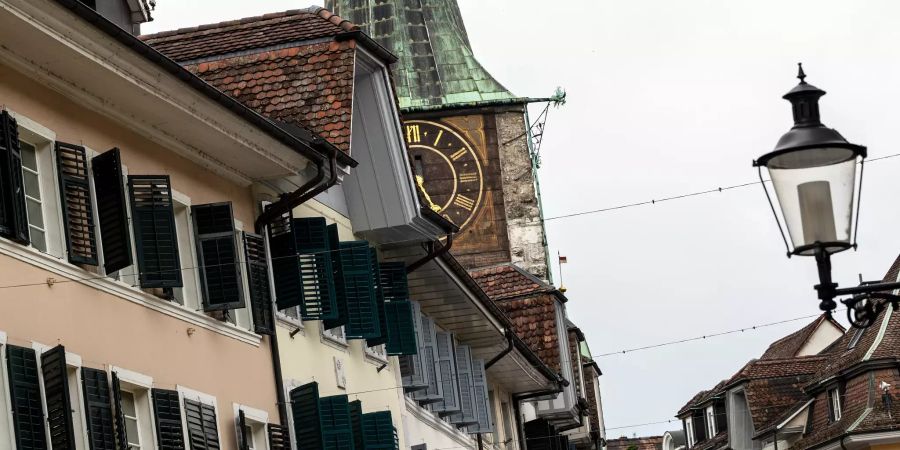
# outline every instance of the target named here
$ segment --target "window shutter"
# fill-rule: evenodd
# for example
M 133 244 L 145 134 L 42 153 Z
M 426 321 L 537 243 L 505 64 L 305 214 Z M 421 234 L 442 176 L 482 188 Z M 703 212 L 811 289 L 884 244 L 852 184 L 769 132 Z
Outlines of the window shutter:
M 122 403 L 121 388 L 119 379 L 116 372 L 112 372 L 112 398 L 115 409 L 114 414 L 116 438 L 120 449 L 128 448 L 128 443 L 127 432 L 125 422 L 125 418 Z
M 309 450 L 323 450 L 322 443 L 322 429 L 320 421 L 318 385 L 315 381 L 294 389 L 290 391 L 291 412 L 294 428 L 294 434 L 298 449 Z
M 386 345 L 386 351 L 388 355 L 415 355 L 418 351 L 414 320 L 413 308 L 411 302 L 407 300 L 400 301 L 396 300 L 384 304 L 387 326 L 388 326 L 387 333 L 388 339 Z
M 428 382 L 423 363 L 423 353 L 425 347 L 422 330 L 422 318 L 420 305 L 416 302 L 410 301 L 412 308 L 414 329 L 416 337 L 417 353 L 412 355 L 401 356 L 399 360 L 403 385 L 406 392 L 417 391 L 428 387 Z
M 187 425 L 188 435 L 191 450 L 219 450 L 220 446 L 218 438 L 217 421 L 214 407 L 201 402 L 188 399 L 184 399 L 185 420 Z
M 381 336 L 367 341 L 367 346 L 373 346 L 386 343 L 388 338 L 388 327 L 384 304 L 387 302 L 405 300 L 409 298 L 405 264 L 401 262 L 388 262 L 378 263 L 376 252 L 372 248 L 372 261 L 373 265 L 376 269 L 377 284 L 376 285 L 378 294 L 376 298 L 381 329 Z
M 132 256 L 131 239 L 129 230 L 126 206 L 126 196 L 119 148 L 114 148 L 92 159 L 92 166 L 96 198 L 97 210 L 105 273 L 110 274 L 127 267 L 133 264 Z
M 252 436 L 247 436 L 246 431 L 246 427 L 247 427 L 245 414 L 243 410 L 239 410 L 237 420 L 238 436 L 239 440 L 238 444 L 239 446 L 239 450 L 249 450 L 249 440 L 252 439 Z
M 458 379 L 453 334 L 445 332 L 438 332 L 436 335 L 436 346 L 437 348 L 436 367 L 438 378 L 442 391 L 442 400 L 435 404 L 435 411 L 442 415 L 452 414 L 460 411 L 460 400 Z
M 319 402 L 320 418 L 322 431 L 323 445 L 323 449 L 328 450 L 352 450 L 354 445 L 354 438 L 352 431 L 348 399 L 347 395 L 337 395 L 321 398 Z
M 86 424 L 90 446 L 90 450 L 117 450 L 110 395 L 110 385 L 106 371 L 89 368 L 81 368 L 83 394 L 86 413 Z
M 365 446 L 365 450 L 393 450 L 395 447 L 394 430 L 391 413 L 390 411 L 379 411 L 377 412 L 367 413 L 362 415 L 362 426 Z
M 339 301 L 345 302 L 347 310 L 347 322 L 345 328 L 347 339 L 365 339 L 379 337 L 381 333 L 377 310 L 376 294 L 372 269 L 370 248 L 367 241 L 339 242 L 335 265 L 335 283 Z
M 323 320 L 336 319 L 338 314 L 335 297 L 334 275 L 333 271 L 331 246 L 324 217 L 313 218 L 293 219 L 292 225 L 300 269 L 301 287 L 302 291 L 301 314 L 303 320 Z
M 7 345 L 7 367 L 9 379 L 10 399 L 15 435 L 16 448 L 20 450 L 46 450 L 47 446 L 44 424 L 44 419 L 36 356 L 33 349 Z
M 276 220 L 268 226 L 269 240 L 277 308 L 281 310 L 298 306 L 302 303 L 303 297 L 300 262 L 296 248 L 296 244 L 293 234 L 293 221 L 290 214 L 285 214 Z
M 834 408 L 835 403 L 834 398 L 836 391 L 835 389 L 829 389 L 827 392 L 828 405 L 827 406 L 829 417 L 829 422 L 833 422 L 836 420 Z
M 274 424 L 268 424 L 269 450 L 289 450 L 290 446 L 289 437 L 286 429 L 280 425 Z
M 474 381 L 472 371 L 472 360 L 469 346 L 461 345 L 456 348 L 455 357 L 456 355 L 457 378 L 459 386 L 460 399 L 459 406 L 460 412 L 451 416 L 451 422 L 458 426 L 463 426 L 474 425 L 478 423 L 476 416 L 474 390 Z
M 140 271 L 140 283 L 142 288 L 166 288 L 183 287 L 171 189 L 169 177 L 165 175 L 159 176 L 129 176 L 133 221 L 138 263 Z
M 425 381 L 428 385 L 427 389 L 415 393 L 414 398 L 421 404 L 428 404 L 438 402 L 443 399 L 443 386 L 439 381 L 439 376 L 437 365 L 437 346 L 436 329 L 432 319 L 423 315 L 422 320 L 423 339 L 422 356 L 423 373 L 425 376 Z
M 94 227 L 93 211 L 88 174 L 87 157 L 84 147 L 60 142 L 56 142 L 55 146 L 65 235 L 68 252 L 68 261 L 74 264 L 98 265 Z
M 472 359 L 472 374 L 475 403 L 475 417 L 477 424 L 469 429 L 470 433 L 494 433 L 491 417 L 491 405 L 485 368 L 483 360 L 477 359 Z
M 365 446 L 362 427 L 362 409 L 360 400 L 349 402 L 349 409 L 351 426 L 354 444 L 353 446 L 354 450 L 365 450 Z
M 250 298 L 255 333 L 272 335 L 275 331 L 272 313 L 272 301 L 269 282 L 268 267 L 264 238 L 259 235 L 244 232 L 244 246 L 248 277 Z
M 59 345 L 41 354 L 41 369 L 43 377 L 45 398 L 47 411 L 47 422 L 49 427 L 51 448 L 63 450 L 75 450 L 74 427 L 73 423 L 71 398 L 69 394 L 68 376 L 67 372 L 65 350 L 63 346 Z
M 326 331 L 346 325 L 348 321 L 348 307 L 343 285 L 340 281 L 341 279 L 340 258 L 338 257 L 340 249 L 340 241 L 337 224 L 332 224 L 327 226 L 327 230 L 330 254 L 332 257 L 332 268 L 334 276 L 335 298 L 336 313 L 334 318 L 323 321 L 323 326 Z
M 185 450 L 179 395 L 177 391 L 158 389 L 152 389 L 151 393 L 153 401 L 153 408 L 156 426 L 156 434 L 159 450 Z
M 225 202 L 192 206 L 193 224 L 200 268 L 204 311 L 217 311 L 243 308 L 245 304 L 243 296 L 242 278 L 240 272 L 238 252 L 236 247 L 234 222 L 231 202 Z
M 0 235 L 25 245 L 30 244 L 25 199 L 24 184 L 22 172 L 22 165 L 17 123 L 5 109 L 0 114 Z
M 385 302 L 384 289 L 381 285 L 381 268 L 378 260 L 377 251 L 374 247 L 370 247 L 370 262 L 372 270 L 374 291 L 375 293 L 375 314 L 378 322 L 379 332 L 377 336 L 366 339 L 366 346 L 369 347 L 385 344 L 387 339 L 387 326 L 384 305 Z

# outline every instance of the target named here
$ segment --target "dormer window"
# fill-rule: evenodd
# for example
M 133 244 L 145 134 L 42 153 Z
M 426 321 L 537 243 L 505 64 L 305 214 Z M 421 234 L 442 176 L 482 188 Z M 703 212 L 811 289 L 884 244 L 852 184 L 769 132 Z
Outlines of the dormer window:
M 716 435 L 716 424 L 714 408 L 711 404 L 705 409 L 706 414 L 707 436 L 712 437 Z
M 841 420 L 842 414 L 842 408 L 840 392 L 840 388 L 833 388 L 828 391 L 828 398 L 830 409 L 830 418 L 832 422 L 836 422 Z
M 684 420 L 685 426 L 685 431 L 687 439 L 687 447 L 690 448 L 694 446 L 695 442 L 694 436 L 694 432 L 692 419 L 693 418 L 689 417 Z

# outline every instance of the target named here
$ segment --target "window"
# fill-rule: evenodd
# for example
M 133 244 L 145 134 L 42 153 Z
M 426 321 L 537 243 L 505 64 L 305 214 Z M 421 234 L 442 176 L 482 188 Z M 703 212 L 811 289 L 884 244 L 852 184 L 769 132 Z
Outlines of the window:
M 43 252 L 47 252 L 47 234 L 42 207 L 41 181 L 40 183 L 41 172 L 38 163 L 38 151 L 35 146 L 25 141 L 20 141 L 23 177 L 27 214 L 31 244 L 35 248 Z
M 196 252 L 193 240 L 193 225 L 191 215 L 190 198 L 173 191 L 174 210 L 176 230 L 181 267 L 186 268 L 196 268 Z M 190 269 L 183 271 L 183 286 L 171 289 L 173 296 L 176 301 L 189 309 L 196 311 L 200 311 L 199 271 Z
M 687 443 L 688 448 L 693 447 L 695 443 L 693 424 L 692 418 L 688 417 L 684 422 L 685 426 L 685 430 L 687 438 L 688 444 Z
M 707 432 L 708 436 L 712 437 L 716 435 L 717 431 L 717 427 L 714 409 L 712 405 L 706 408 L 706 414 Z
M 154 448 L 154 431 L 151 417 L 152 411 L 150 389 L 153 382 L 152 378 L 118 368 L 112 368 L 113 385 L 115 402 L 121 406 L 116 406 L 117 424 L 124 425 L 125 433 L 125 439 L 133 450 Z
M 142 441 L 140 429 L 140 418 L 138 414 L 137 404 L 134 394 L 128 391 L 122 390 L 121 397 L 122 415 L 124 419 L 127 441 L 130 447 L 135 450 L 142 448 Z
M 833 388 L 828 391 L 828 396 L 830 408 L 830 417 L 832 422 L 836 422 L 841 420 L 842 414 L 841 407 L 841 403 L 840 388 Z
M 864 334 L 865 328 L 856 328 L 847 348 L 852 349 L 856 347 Z M 863 300 L 866 301 L 868 300 Z
M 190 443 L 190 449 L 195 450 L 219 450 L 221 441 L 219 433 L 217 420 L 218 412 L 215 397 L 179 386 L 178 391 L 183 399 L 184 421 L 187 430 L 186 437 Z
M 235 412 L 236 424 L 238 432 L 238 443 L 244 442 L 246 445 L 246 450 L 266 450 L 268 413 L 264 411 L 241 405 L 234 404 Z

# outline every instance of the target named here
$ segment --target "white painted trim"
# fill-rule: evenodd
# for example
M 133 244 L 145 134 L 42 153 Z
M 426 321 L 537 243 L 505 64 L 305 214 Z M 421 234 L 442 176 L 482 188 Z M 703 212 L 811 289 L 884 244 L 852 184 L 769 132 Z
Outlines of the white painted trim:
M 181 385 L 177 385 L 176 388 L 180 395 L 182 400 L 187 399 L 200 402 L 212 406 L 216 409 L 218 418 L 218 408 L 217 401 L 215 396 L 191 389 Z
M 237 418 L 239 414 L 239 411 L 243 411 L 246 419 L 248 419 L 263 425 L 267 424 L 269 419 L 269 415 L 267 411 L 262 410 L 254 408 L 241 404 L 233 403 L 234 418 Z
M 191 206 L 191 198 L 187 195 L 171 188 L 171 192 L 173 201 L 180 203 L 189 207 Z
M 9 256 L 64 278 L 68 281 L 78 283 L 107 293 L 191 324 L 200 327 L 254 346 L 260 346 L 261 336 L 232 324 L 221 322 L 202 313 L 190 310 L 173 303 L 165 301 L 131 286 L 127 283 L 99 276 L 64 261 L 38 251 L 29 247 L 24 247 L 4 239 L 0 239 L 0 254 Z M 55 285 L 52 289 L 63 289 L 66 283 Z
M 15 118 L 19 127 L 25 128 L 28 133 L 33 135 L 39 139 L 53 142 L 57 140 L 57 136 L 55 132 L 22 114 L 10 109 L 8 109 L 9 114 L 14 118 Z
M 427 425 L 434 430 L 445 435 L 464 447 L 470 449 L 474 448 L 478 445 L 470 436 L 460 431 L 450 424 L 441 419 L 434 414 L 418 405 L 415 401 L 404 395 L 406 406 L 406 411 L 416 420 Z
M 850 432 L 856 429 L 867 416 L 873 411 L 873 407 L 866 407 L 862 414 L 847 428 L 847 431 Z
M 6 439 L 7 448 L 11 450 L 16 448 L 14 438 L 14 426 L 15 426 L 11 412 L 11 406 L 9 396 L 10 391 L 8 381 L 8 370 L 6 366 L 6 351 L 5 347 L 7 343 L 7 336 L 5 332 L 0 331 L 0 389 L 3 389 L 0 393 L 0 406 L 4 407 L 2 417 L 0 419 L 6 421 L 6 427 L 4 428 L 10 432 Z
M 878 334 L 862 360 L 863 361 L 868 361 L 872 356 L 874 352 L 879 346 L 883 340 L 889 323 L 892 317 L 894 311 L 893 304 L 888 303 Z M 897 295 L 900 290 L 895 290 L 892 294 Z
M 0 332 L 0 346 L 5 345 L 7 342 L 7 335 L 5 332 L 1 331 Z M 0 358 L 2 358 L 2 355 L 0 355 Z
M 115 366 L 111 366 L 110 371 L 111 373 L 115 373 L 120 382 L 124 382 L 136 386 L 147 389 L 152 389 L 153 383 L 153 377 L 125 369 Z
M 808 407 L 815 399 L 810 399 L 810 400 L 797 409 L 797 410 L 776 426 L 776 430 L 782 428 L 786 425 Z

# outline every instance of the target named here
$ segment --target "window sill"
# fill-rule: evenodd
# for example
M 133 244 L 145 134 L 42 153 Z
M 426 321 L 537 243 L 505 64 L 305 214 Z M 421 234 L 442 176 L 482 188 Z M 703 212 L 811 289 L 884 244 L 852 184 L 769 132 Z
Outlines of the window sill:
M 365 341 L 362 342 L 364 347 L 363 351 L 365 356 L 366 361 L 376 366 L 387 365 L 386 369 L 390 370 L 390 365 L 388 357 L 369 351 L 369 347 L 365 347 Z
M 436 414 L 418 405 L 416 401 L 405 395 L 406 409 L 416 419 L 437 431 L 445 434 L 465 448 L 475 448 L 477 445 L 475 439 L 469 435 L 459 430 L 454 426 L 444 421 Z
M 326 334 L 324 330 L 320 331 L 321 342 L 325 344 L 346 352 L 349 350 L 349 342 L 345 340 Z M 320 322 L 319 325 L 321 327 L 324 325 Z
M 28 247 L 21 246 L 5 239 L 0 239 L 0 253 L 49 272 L 64 278 L 66 282 L 73 282 L 88 286 L 191 324 L 220 334 L 254 346 L 260 346 L 261 336 L 231 324 L 221 322 L 208 316 L 202 312 L 193 311 L 176 304 L 158 298 L 126 283 L 109 278 L 100 278 L 98 275 L 70 264 L 66 261 Z
M 292 331 L 299 329 L 299 334 L 304 336 L 306 330 L 304 325 L 301 320 L 288 316 L 279 312 L 276 312 L 276 319 L 277 324 Z

